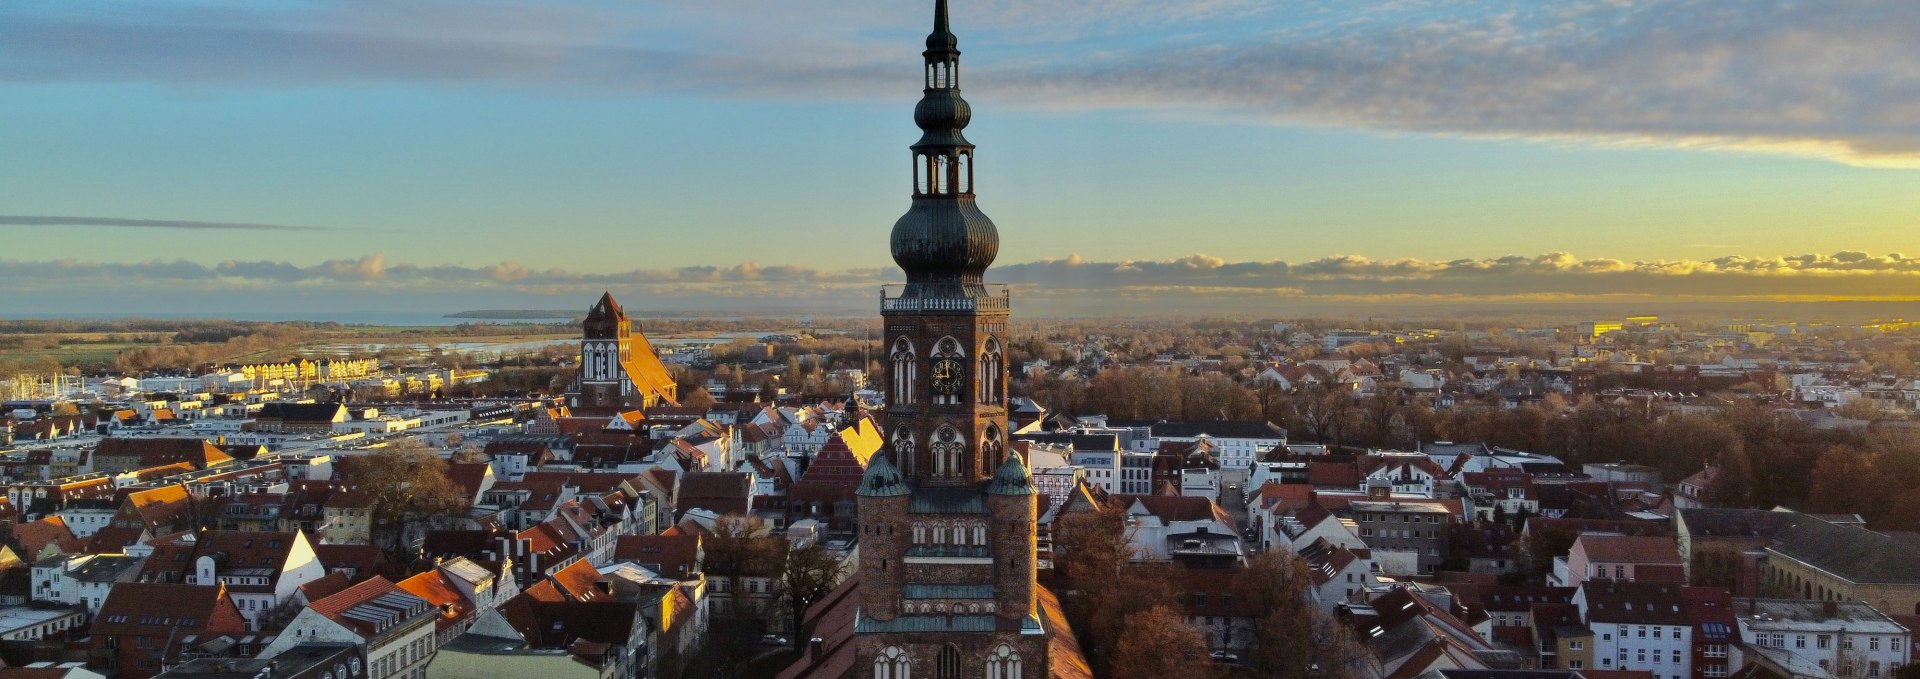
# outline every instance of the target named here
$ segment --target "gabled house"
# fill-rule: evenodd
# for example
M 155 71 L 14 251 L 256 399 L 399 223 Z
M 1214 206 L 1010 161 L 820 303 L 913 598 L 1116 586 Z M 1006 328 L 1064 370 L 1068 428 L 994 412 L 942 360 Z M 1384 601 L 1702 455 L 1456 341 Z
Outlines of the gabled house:
M 255 431 L 295 434 L 304 433 L 331 433 L 336 425 L 349 421 L 351 417 L 345 405 L 340 403 L 294 403 L 277 401 L 264 404 L 256 416 L 252 426 Z
M 80 605 L 90 614 L 97 614 L 114 588 L 121 584 L 136 580 L 143 561 L 142 557 L 123 555 L 93 555 L 89 554 L 43 560 L 32 565 L 30 573 L 32 577 L 32 599 L 36 601 Z
M 871 421 L 864 419 L 829 437 L 800 478 L 788 491 L 786 516 L 780 518 L 788 522 L 809 519 L 819 520 L 837 530 L 852 530 L 855 525 L 853 512 L 856 492 L 869 460 L 881 447 L 883 441 Z M 683 479 L 683 493 L 691 502 L 695 496 L 686 494 L 685 486 L 692 478 Z M 718 506 L 706 508 L 729 513 Z M 686 508 L 702 506 L 689 503 Z
M 1641 581 L 1685 584 L 1685 573 L 1675 539 L 1670 536 L 1635 536 L 1587 533 L 1578 537 L 1565 560 L 1556 559 L 1549 581 L 1553 586 L 1578 587 L 1587 580 Z
M 1437 601 L 1407 585 L 1397 585 L 1389 592 L 1374 599 L 1370 605 L 1341 605 L 1335 616 L 1354 629 L 1376 658 L 1380 679 L 1408 679 L 1443 670 L 1519 669 L 1524 661 L 1519 654 L 1495 646 L 1468 621 L 1469 612 L 1447 598 Z
M 327 575 L 325 569 L 304 533 L 299 531 L 271 533 L 215 531 L 204 531 L 198 534 L 184 533 L 157 539 L 147 547 L 149 555 L 139 575 L 139 582 L 220 585 L 254 629 L 260 629 L 262 622 L 284 612 L 281 607 L 293 605 L 300 586 Z
M 1320 537 L 1300 551 L 1299 555 L 1307 562 L 1316 600 L 1325 608 L 1330 609 L 1341 603 L 1360 603 L 1366 600 L 1369 590 L 1380 584 L 1371 559 L 1370 550 L 1339 545 Z
M 369 666 L 368 679 L 416 679 L 425 675 L 425 668 L 438 648 L 435 622 L 441 618 L 441 609 L 424 599 L 409 593 L 384 578 L 377 576 L 342 591 L 312 602 L 298 614 L 260 655 L 270 657 L 300 644 L 313 642 L 352 643 L 363 649 Z
M 152 437 L 124 438 L 104 438 L 93 452 L 92 463 L 95 471 L 115 474 L 185 462 L 192 465 L 194 469 L 204 469 L 232 462 L 232 458 L 205 439 Z
M 179 662 L 188 640 L 207 641 L 221 636 L 238 637 L 247 633 L 248 623 L 228 597 L 224 586 L 129 582 L 114 586 L 92 624 L 88 654 L 88 666 L 115 679 L 146 679 Z

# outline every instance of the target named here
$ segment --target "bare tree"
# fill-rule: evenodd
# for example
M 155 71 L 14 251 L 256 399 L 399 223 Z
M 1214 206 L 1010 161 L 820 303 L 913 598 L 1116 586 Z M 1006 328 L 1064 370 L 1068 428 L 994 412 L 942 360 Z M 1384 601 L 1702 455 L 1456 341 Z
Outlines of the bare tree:
M 789 629 L 796 652 L 803 649 L 805 641 L 801 632 L 801 625 L 807 610 L 838 586 L 846 572 L 847 565 L 841 557 L 816 541 L 803 547 L 786 551 L 779 584 L 791 616 Z
M 1199 657 L 1207 648 L 1205 637 L 1200 630 L 1186 623 L 1172 606 L 1159 604 L 1127 617 L 1119 643 L 1112 654 L 1111 671 L 1108 675 L 1114 679 L 1161 679 L 1178 676 L 1198 679 L 1213 674 L 1210 659 Z

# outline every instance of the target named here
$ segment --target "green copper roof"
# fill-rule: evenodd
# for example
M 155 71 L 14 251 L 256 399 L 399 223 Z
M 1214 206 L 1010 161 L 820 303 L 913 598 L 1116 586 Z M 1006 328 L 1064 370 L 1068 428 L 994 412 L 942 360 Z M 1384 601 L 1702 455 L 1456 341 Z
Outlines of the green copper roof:
M 856 494 L 863 497 L 896 497 L 909 495 L 911 491 L 898 468 L 893 465 L 884 451 L 871 457 Z
M 913 493 L 909 503 L 908 512 L 915 514 L 986 514 L 986 507 L 983 496 L 978 488 L 937 487 L 924 487 Z
M 1009 453 L 996 471 L 993 479 L 987 489 L 987 493 L 997 495 L 1036 495 L 1037 491 L 1032 483 L 1030 475 L 1022 459 L 1016 454 Z
M 855 629 L 856 634 L 875 633 L 909 633 L 992 632 L 997 630 L 997 621 L 994 615 L 948 615 L 904 615 L 889 621 L 874 620 L 863 615 L 856 619 Z

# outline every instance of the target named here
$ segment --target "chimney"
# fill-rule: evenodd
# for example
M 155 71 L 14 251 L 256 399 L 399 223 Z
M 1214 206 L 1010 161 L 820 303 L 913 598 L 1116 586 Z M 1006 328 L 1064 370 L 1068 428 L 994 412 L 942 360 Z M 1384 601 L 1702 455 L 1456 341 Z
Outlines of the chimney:
M 1822 608 L 1823 616 L 1827 619 L 1832 619 L 1838 617 L 1838 607 L 1837 602 L 1828 600 L 1823 602 Z
M 824 639 L 820 637 L 814 637 L 809 640 L 807 653 L 810 660 L 821 660 L 824 654 Z

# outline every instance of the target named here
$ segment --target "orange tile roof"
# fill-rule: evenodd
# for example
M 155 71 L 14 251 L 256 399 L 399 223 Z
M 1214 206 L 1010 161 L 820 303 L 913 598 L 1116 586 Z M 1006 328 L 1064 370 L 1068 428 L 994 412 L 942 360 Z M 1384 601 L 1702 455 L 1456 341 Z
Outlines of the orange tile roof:
M 474 615 L 475 606 L 445 575 L 440 569 L 436 568 L 427 572 L 421 573 L 396 583 L 398 587 L 433 604 L 441 610 L 436 621 L 436 629 L 445 630 Z
M 17 540 L 31 558 L 38 558 L 37 555 L 49 545 L 54 545 L 61 553 L 75 553 L 84 549 L 84 543 L 76 538 L 64 520 L 58 514 L 35 521 L 16 525 L 13 530 Z

